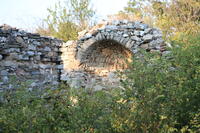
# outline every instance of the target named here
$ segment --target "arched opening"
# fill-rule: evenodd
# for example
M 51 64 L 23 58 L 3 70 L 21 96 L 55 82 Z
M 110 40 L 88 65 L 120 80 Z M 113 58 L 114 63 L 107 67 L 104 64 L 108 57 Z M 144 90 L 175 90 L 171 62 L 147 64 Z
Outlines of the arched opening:
M 113 40 L 102 40 L 94 43 L 86 49 L 83 53 L 81 57 L 81 67 L 86 71 L 96 74 L 100 76 L 105 76 L 110 72 L 114 72 L 112 71 L 127 69 L 129 65 L 128 65 L 132 60 L 132 52 L 119 43 Z

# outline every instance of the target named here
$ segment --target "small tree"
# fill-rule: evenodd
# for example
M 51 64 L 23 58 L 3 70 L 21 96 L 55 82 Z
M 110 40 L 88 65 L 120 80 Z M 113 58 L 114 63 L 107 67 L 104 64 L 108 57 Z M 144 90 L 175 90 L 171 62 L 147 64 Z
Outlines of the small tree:
M 79 25 L 79 30 L 83 30 L 83 29 L 87 28 L 90 22 L 92 17 L 93 17 L 95 13 L 93 9 L 89 7 L 90 3 L 90 0 L 69 0 L 71 6 L 71 10 L 70 10 L 72 15 L 73 15 L 74 20 L 75 18 L 75 23 L 78 23 Z
M 155 1 L 155 0 L 152 2 L 152 6 L 154 10 L 153 13 L 157 18 L 157 22 L 156 24 L 167 34 L 173 31 L 176 34 L 184 33 L 189 34 L 195 34 L 199 32 L 200 24 L 200 2 L 197 0 L 186 0 L 188 1 L 182 0 L 174 0 L 169 2 Z
M 78 31 L 82 30 L 88 26 L 94 14 L 94 11 L 89 7 L 90 3 L 90 0 L 67 0 L 64 6 L 59 2 L 56 4 L 55 5 L 53 9 L 51 8 L 49 8 L 47 9 L 49 14 L 48 14 L 47 18 L 43 21 L 45 26 L 40 26 L 35 30 L 39 33 L 44 35 L 53 36 L 64 40 L 65 41 L 70 40 L 74 40 L 77 38 L 78 32 Z
M 127 13 L 132 14 L 130 13 L 137 15 L 135 16 L 140 16 L 141 18 L 142 14 L 142 7 L 141 0 L 130 0 L 129 2 L 128 0 L 127 7 L 124 8 L 124 11 Z
M 128 5 L 124 7 L 124 9 L 116 14 L 108 16 L 111 20 L 120 19 L 126 19 L 132 21 L 142 21 L 150 25 L 154 25 L 152 24 L 156 21 L 155 20 L 151 13 L 150 2 L 147 0 L 129 0 L 127 4 Z

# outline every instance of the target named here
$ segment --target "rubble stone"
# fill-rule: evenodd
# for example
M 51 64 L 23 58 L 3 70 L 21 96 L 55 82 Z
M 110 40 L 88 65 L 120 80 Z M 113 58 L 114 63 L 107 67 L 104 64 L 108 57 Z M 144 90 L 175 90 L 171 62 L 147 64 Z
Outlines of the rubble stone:
M 158 30 L 140 22 L 135 22 L 116 20 L 111 22 L 104 22 L 100 27 L 96 26 L 88 30 L 85 30 L 78 35 L 81 39 L 75 42 L 70 41 L 70 46 L 62 46 L 64 56 L 62 56 L 63 63 L 62 80 L 66 81 L 73 86 L 77 84 L 80 86 L 84 86 L 87 88 L 92 88 L 92 87 L 96 90 L 100 90 L 104 88 L 101 84 L 106 84 L 110 87 L 114 85 L 118 85 L 119 81 L 117 77 L 114 78 L 112 74 L 110 75 L 109 73 L 113 73 L 117 71 L 122 71 L 128 68 L 127 62 L 132 61 L 132 56 L 137 56 L 138 51 L 141 49 L 147 49 L 151 52 L 162 52 L 163 46 L 162 33 Z M 72 79 L 76 79 L 78 78 L 82 80 L 70 82 Z M 92 83 L 91 79 L 96 80 Z M 96 34 L 87 34 L 90 33 L 95 33 Z M 100 85 L 97 83 L 101 83 Z
M 53 83 L 58 80 L 59 71 L 57 67 L 60 63 L 60 61 L 51 60 L 53 55 L 58 55 L 60 45 L 62 41 L 48 37 L 41 37 L 40 35 L 26 32 L 22 30 L 17 29 L 7 25 L 2 25 L 4 26 L 0 26 L 0 80 L 2 85 L 0 85 L 0 89 L 16 89 L 17 83 L 24 82 L 32 81 L 27 88 L 36 88 L 41 89 L 45 88 L 45 82 Z M 49 57 L 47 52 L 52 53 Z M 43 58 L 49 59 L 47 61 L 43 60 Z M 47 67 L 41 68 L 42 65 Z M 57 48 L 57 51 L 52 50 Z M 58 61 L 58 64 L 54 63 Z M 39 82 L 38 79 L 42 79 Z M 37 50 L 40 49 L 41 51 Z M 48 44 L 48 46 L 45 45 Z
M 27 88 L 31 88 L 31 90 L 38 87 L 42 89 L 47 85 L 53 88 L 62 80 L 66 81 L 71 87 L 78 88 L 82 87 L 93 88 L 96 90 L 106 89 L 106 86 L 110 87 L 119 85 L 119 80 L 114 73 L 117 71 L 122 71 L 129 68 L 128 62 L 132 62 L 132 56 L 138 56 L 137 54 L 140 49 L 147 49 L 151 52 L 155 51 L 158 52 L 163 52 L 165 48 L 162 37 L 162 32 L 159 30 L 151 27 L 141 22 L 132 22 L 125 20 L 118 20 L 110 22 L 106 21 L 80 33 L 77 41 L 69 41 L 65 43 L 63 41 L 50 37 L 44 37 L 34 33 L 29 33 L 6 25 L 0 26 L 0 76 L 0 80 L 1 82 L 0 89 L 15 89 L 13 83 L 10 83 L 13 75 L 17 81 L 23 82 L 32 81 Z M 166 55 L 169 53 L 167 52 L 160 55 Z

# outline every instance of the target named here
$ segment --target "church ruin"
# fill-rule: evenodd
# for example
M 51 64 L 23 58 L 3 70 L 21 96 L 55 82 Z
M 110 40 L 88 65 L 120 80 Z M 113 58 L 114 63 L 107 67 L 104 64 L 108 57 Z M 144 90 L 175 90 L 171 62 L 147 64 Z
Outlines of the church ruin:
M 117 71 L 122 71 L 128 69 L 130 61 L 132 63 L 132 56 L 137 56 L 137 54 L 140 49 L 144 49 L 148 52 L 159 52 L 162 54 L 165 50 L 165 44 L 162 38 L 162 34 L 160 30 L 151 27 L 141 22 L 131 22 L 126 20 L 120 21 L 116 20 L 111 22 L 104 22 L 88 30 L 85 30 L 79 33 L 79 39 L 75 41 L 69 41 L 65 43 L 62 41 L 54 38 L 41 36 L 38 34 L 30 33 L 7 26 L 0 26 L 0 90 L 5 89 L 11 89 L 15 87 L 11 81 L 13 76 L 17 81 L 30 81 L 29 88 L 41 88 L 47 86 L 56 86 L 62 81 L 66 82 L 72 87 L 77 88 L 81 87 L 101 89 L 107 86 L 112 86 L 116 87 L 119 83 L 119 79 L 115 73 Z

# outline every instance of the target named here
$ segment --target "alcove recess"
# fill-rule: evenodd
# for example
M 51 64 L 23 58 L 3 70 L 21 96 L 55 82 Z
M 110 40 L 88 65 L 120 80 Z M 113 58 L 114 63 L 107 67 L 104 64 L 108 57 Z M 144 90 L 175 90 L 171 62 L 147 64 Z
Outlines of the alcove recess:
M 111 72 L 119 70 L 123 70 L 128 68 L 130 63 L 132 60 L 132 56 L 133 56 L 132 52 L 121 44 L 113 40 L 100 40 L 102 41 L 97 41 L 88 47 L 84 52 L 81 57 L 81 65 L 80 65 L 85 71 L 96 74 L 100 76 L 107 76 L 108 73 Z

